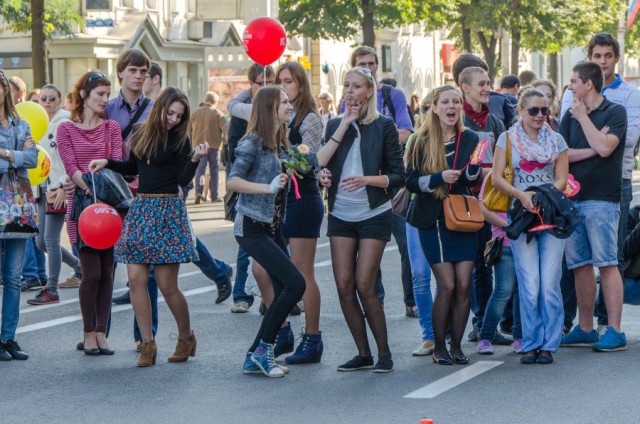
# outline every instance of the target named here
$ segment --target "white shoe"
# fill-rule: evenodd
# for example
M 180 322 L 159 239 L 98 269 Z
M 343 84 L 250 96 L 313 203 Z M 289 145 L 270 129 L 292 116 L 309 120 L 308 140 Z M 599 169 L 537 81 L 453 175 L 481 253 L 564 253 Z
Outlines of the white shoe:
M 428 341 L 425 341 L 414 350 L 412 351 L 412 355 L 415 356 L 427 356 L 433 354 L 435 345 L 435 341 L 426 340 Z
M 248 302 L 240 301 L 241 302 L 237 302 L 231 309 L 231 313 L 245 313 L 249 311 L 249 306 Z

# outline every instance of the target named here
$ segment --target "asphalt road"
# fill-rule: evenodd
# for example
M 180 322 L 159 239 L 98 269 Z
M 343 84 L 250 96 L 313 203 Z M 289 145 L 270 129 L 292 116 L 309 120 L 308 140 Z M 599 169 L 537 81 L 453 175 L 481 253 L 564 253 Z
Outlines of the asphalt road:
M 175 324 L 164 302 L 160 307 L 160 327 L 157 339 L 159 349 L 157 366 L 137 369 L 132 332 L 133 314 L 129 306 L 114 306 L 110 340 L 115 356 L 89 357 L 74 349 L 83 334 L 76 289 L 61 289 L 61 304 L 33 307 L 25 303 L 35 292 L 22 293 L 18 341 L 31 357 L 28 361 L 0 363 L 0 423 L 263 423 L 420 423 L 421 418 L 431 418 L 436 423 L 640 423 L 638 395 L 640 340 L 640 308 L 625 306 L 622 323 L 630 345 L 628 351 L 597 355 L 587 349 L 561 349 L 553 365 L 520 366 L 519 357 L 507 347 L 497 347 L 494 356 L 478 356 L 471 342 L 462 346 L 471 360 L 470 366 L 436 366 L 429 357 L 411 357 L 411 352 L 420 341 L 419 321 L 404 316 L 398 251 L 390 243 L 382 264 L 386 293 L 385 307 L 395 370 L 387 375 L 369 372 L 339 373 L 335 368 L 357 352 L 341 313 L 332 276 L 327 237 L 320 238 L 316 260 L 317 279 L 322 292 L 321 327 L 326 348 L 321 364 L 291 367 L 291 373 L 282 379 L 243 375 L 240 367 L 261 320 L 255 303 L 248 314 L 230 314 L 231 300 L 216 306 L 214 286 L 191 264 L 181 267 L 180 287 L 188 295 L 192 324 L 198 339 L 197 356 L 182 364 L 169 364 L 166 359 L 173 351 Z M 224 221 L 220 203 L 188 206 L 195 230 L 216 257 L 234 264 L 237 246 L 231 234 L 231 224 Z M 126 280 L 124 267 L 119 268 L 116 280 L 116 295 L 122 292 Z M 290 318 L 296 333 L 304 324 L 303 316 Z

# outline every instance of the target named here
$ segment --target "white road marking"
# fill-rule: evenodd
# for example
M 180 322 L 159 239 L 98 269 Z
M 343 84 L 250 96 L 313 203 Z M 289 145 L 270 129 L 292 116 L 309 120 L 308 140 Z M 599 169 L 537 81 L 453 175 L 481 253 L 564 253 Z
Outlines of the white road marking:
M 35 331 L 52 327 L 82 320 L 82 315 L 72 315 L 64 317 L 27 325 L 17 328 L 16 334 L 20 334 Z M 183 292 L 185 297 L 209 292 L 215 290 L 217 286 L 213 285 L 211 286 L 201 287 Z M 37 310 L 43 310 L 46 308 L 77 302 L 78 298 L 71 299 L 52 305 L 45 305 L 37 307 L 26 308 L 20 313 L 31 312 Z M 111 310 L 112 314 L 118 312 L 132 309 L 131 304 L 127 305 L 121 305 L 113 306 Z M 193 271 L 178 275 L 179 279 L 199 274 L 201 274 L 201 271 Z M 331 259 L 314 264 L 316 268 L 327 266 L 331 264 Z M 397 250 L 397 245 L 386 247 L 385 252 Z M 159 296 L 158 303 L 164 302 L 163 296 Z M 124 288 L 116 291 L 124 291 Z M 236 264 L 229 264 L 234 267 Z
M 479 361 L 447 376 L 406 395 L 404 398 L 419 399 L 431 399 L 496 367 L 504 363 L 501 361 Z

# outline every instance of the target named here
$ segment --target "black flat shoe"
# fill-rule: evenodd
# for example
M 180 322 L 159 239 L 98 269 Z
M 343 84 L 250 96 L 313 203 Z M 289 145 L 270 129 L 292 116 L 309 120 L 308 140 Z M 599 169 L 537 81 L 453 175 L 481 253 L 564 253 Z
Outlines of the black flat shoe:
M 92 356 L 99 356 L 101 353 L 99 348 L 95 348 L 87 349 L 85 347 L 84 351 L 85 355 Z
M 114 355 L 115 352 L 114 349 L 110 348 L 102 348 L 100 347 L 98 348 L 100 356 L 101 355 Z
M 460 354 L 453 357 L 453 363 L 459 365 L 465 365 L 469 363 L 469 359 L 462 353 L 460 353 Z
M 452 359 L 449 356 L 440 358 L 436 357 L 436 354 L 434 353 L 432 358 L 434 363 L 435 363 L 439 365 L 453 365 Z
M 536 351 L 530 351 L 532 352 L 528 352 L 525 354 L 520 359 L 520 363 L 526 365 L 531 364 L 535 364 L 538 358 L 538 352 Z
M 540 353 L 537 357 L 537 361 L 535 361 L 539 364 L 552 364 L 554 360 L 552 355 L 551 352 L 545 352 L 545 354 Z
M 23 351 L 15 340 L 9 340 L 4 342 L 4 348 L 10 355 L 13 360 L 27 360 L 30 356 L 25 352 Z

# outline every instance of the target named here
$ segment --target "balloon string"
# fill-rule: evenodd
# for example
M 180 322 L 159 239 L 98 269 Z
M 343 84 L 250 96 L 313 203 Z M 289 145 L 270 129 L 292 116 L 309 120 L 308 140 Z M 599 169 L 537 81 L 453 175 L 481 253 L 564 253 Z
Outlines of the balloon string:
M 97 203 L 96 194 L 95 185 L 94 174 L 92 173 L 90 173 L 91 178 L 92 182 L 93 196 L 93 202 L 94 204 Z

